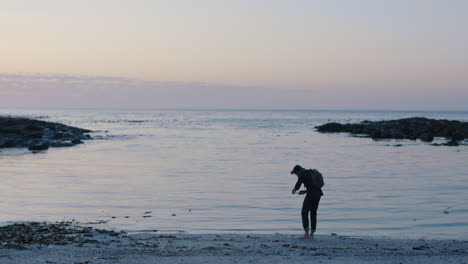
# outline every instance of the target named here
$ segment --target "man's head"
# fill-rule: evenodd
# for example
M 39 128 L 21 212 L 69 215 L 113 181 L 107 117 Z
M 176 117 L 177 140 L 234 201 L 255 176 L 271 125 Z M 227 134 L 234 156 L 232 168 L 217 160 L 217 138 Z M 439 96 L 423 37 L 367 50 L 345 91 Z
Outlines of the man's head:
M 296 174 L 300 171 L 304 169 L 299 165 L 295 165 L 292 171 L 291 170 L 291 174 Z

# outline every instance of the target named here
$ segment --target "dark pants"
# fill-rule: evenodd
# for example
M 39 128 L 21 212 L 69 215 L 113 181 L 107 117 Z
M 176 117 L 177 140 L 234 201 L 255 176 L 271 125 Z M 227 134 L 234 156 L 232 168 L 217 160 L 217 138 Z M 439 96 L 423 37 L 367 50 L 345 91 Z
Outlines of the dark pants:
M 307 196 L 304 200 L 302 210 L 301 212 L 302 218 L 303 227 L 305 231 L 309 231 L 309 218 L 308 216 L 310 211 L 310 231 L 315 233 L 316 229 L 317 217 L 317 210 L 319 205 L 320 199 L 320 197 L 316 198 L 307 198 Z

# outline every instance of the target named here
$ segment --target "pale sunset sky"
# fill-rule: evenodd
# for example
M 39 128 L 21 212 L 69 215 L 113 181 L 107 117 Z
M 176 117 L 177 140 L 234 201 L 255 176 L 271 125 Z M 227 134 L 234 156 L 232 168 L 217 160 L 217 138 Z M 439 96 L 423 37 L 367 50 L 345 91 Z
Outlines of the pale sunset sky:
M 27 107 L 130 108 L 167 108 L 330 109 L 446 110 L 468 110 L 468 0 L 156 0 L 0 0 L 0 107 L 19 108 Z

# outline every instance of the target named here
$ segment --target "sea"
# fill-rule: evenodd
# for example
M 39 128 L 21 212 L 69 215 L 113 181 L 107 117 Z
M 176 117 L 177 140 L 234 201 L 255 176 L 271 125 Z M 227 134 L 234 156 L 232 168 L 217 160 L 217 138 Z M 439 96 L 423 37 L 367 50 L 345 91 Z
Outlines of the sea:
M 374 140 L 342 133 L 324 134 L 316 132 L 316 126 L 329 122 L 352 122 L 386 120 L 413 117 L 421 117 L 468 121 L 468 112 L 420 111 L 274 110 L 151 110 L 99 109 L 0 109 L 0 115 L 28 117 L 53 122 L 57 122 L 93 130 L 91 135 L 94 139 L 73 147 L 53 148 L 43 152 L 33 153 L 25 149 L 0 149 L 0 224 L 34 221 L 71 221 L 100 228 L 111 228 L 130 232 L 191 233 L 217 233 L 300 234 L 302 230 L 300 213 L 303 196 L 290 194 L 298 177 L 289 173 L 295 164 L 319 170 L 324 176 L 325 184 L 318 212 L 317 235 L 373 236 L 398 238 L 465 239 L 468 235 L 468 145 L 454 147 L 436 146 L 416 140 Z

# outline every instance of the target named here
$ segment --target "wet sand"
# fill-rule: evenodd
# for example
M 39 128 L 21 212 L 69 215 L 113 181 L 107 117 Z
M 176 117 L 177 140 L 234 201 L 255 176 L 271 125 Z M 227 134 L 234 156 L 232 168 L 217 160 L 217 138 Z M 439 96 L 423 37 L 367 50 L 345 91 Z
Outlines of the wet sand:
M 347 237 L 338 235 L 319 235 L 313 240 L 301 240 L 297 236 L 281 234 L 264 235 L 246 234 L 175 234 L 146 233 L 130 234 L 122 232 L 105 231 L 88 228 L 78 228 L 73 239 L 67 239 L 65 243 L 8 243 L 3 241 L 0 247 L 0 263 L 84 263 L 228 263 L 284 263 L 293 261 L 295 263 L 360 263 L 468 263 L 468 241 L 452 240 L 422 240 Z

